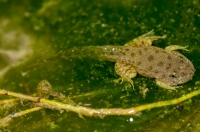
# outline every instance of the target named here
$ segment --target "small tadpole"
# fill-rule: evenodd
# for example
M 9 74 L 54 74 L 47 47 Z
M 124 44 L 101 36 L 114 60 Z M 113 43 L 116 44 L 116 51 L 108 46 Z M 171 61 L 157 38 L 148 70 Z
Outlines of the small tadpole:
M 68 97 L 67 97 L 61 93 L 57 92 L 55 92 L 52 88 L 51 84 L 46 80 L 43 80 L 39 82 L 37 89 L 37 96 L 40 97 L 47 99 L 50 97 L 55 97 L 53 98 L 57 100 L 57 99 L 63 102 L 73 104 L 71 105 L 76 105 L 76 103 L 75 103 Z M 40 98 L 37 99 L 39 99 L 38 102 L 40 102 Z
M 52 93 L 52 88 L 50 83 L 46 80 L 44 80 L 40 81 L 40 83 L 38 84 L 37 91 L 37 96 L 42 97 L 47 99 L 48 98 L 49 98 L 51 91 Z

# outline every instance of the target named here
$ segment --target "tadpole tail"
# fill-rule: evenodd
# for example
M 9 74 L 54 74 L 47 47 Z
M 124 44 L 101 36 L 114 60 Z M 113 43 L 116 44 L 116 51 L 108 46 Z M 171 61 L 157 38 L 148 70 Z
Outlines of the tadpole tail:
M 56 55 L 56 58 L 59 57 L 67 59 L 76 58 L 80 58 L 80 59 L 84 58 L 88 58 L 102 60 L 115 61 L 117 56 L 120 56 L 123 52 L 123 46 L 115 46 L 107 45 L 105 46 L 92 46 L 76 47 L 71 49 L 67 49 L 66 51 L 61 52 Z
M 125 49 L 123 48 L 126 46 L 124 46 L 107 45 L 103 46 L 87 46 L 71 48 L 64 51 L 60 52 L 53 56 L 49 58 L 43 59 L 28 67 L 42 66 L 53 63 L 55 64 L 59 63 L 60 59 L 70 60 L 74 58 L 78 59 L 82 59 L 87 58 L 100 60 L 104 61 L 108 61 L 117 62 L 115 61 L 119 59 L 125 54 L 123 54 Z

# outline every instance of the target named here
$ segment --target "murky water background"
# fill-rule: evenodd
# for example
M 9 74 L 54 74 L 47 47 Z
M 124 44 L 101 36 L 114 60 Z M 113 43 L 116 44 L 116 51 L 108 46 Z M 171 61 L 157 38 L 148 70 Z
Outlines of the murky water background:
M 112 108 L 116 107 L 125 108 L 131 107 L 163 100 L 173 99 L 182 96 L 199 88 L 199 66 L 200 12 L 200 3 L 196 0 L 189 1 L 185 0 L 176 0 L 172 1 L 160 0 L 145 0 L 141 1 L 131 0 L 115 1 L 117 0 L 98 0 L 94 1 L 84 0 L 59 0 L 55 1 L 51 0 L 32 0 L 28 1 L 0 0 L 0 69 L 1 85 L 2 89 L 18 92 L 26 94 L 27 90 L 31 93 L 35 93 L 37 85 L 41 80 L 45 79 L 50 82 L 54 90 L 62 93 L 69 97 L 75 102 L 81 105 L 88 104 L 93 108 Z M 166 34 L 167 38 L 154 44 L 163 48 L 169 45 L 175 44 L 183 46 L 188 46 L 189 52 L 183 51 L 179 51 L 192 61 L 197 71 L 196 71 L 194 79 L 182 85 L 184 87 L 175 92 L 171 92 L 157 87 L 154 80 L 140 76 L 134 77 L 135 87 L 135 91 L 129 88 L 129 85 L 125 83 L 121 84 L 114 82 L 118 77 L 114 71 L 114 63 L 110 62 L 105 62 L 89 58 L 82 59 L 78 54 L 76 59 L 70 59 L 66 60 L 61 58 L 43 63 L 45 59 L 56 55 L 56 54 L 69 48 L 81 46 L 110 45 L 122 45 L 133 38 L 138 36 L 151 30 L 154 29 L 157 35 L 162 35 Z M 178 131 L 199 131 L 199 95 L 176 106 L 172 106 L 154 109 L 142 112 L 134 116 L 108 116 L 103 119 L 92 117 L 85 117 L 81 118 L 77 113 L 69 112 L 60 113 L 59 111 L 51 110 L 39 111 L 16 119 L 2 131 L 55 131 L 120 131 Z M 12 113 L 26 109 L 28 106 L 20 104 L 10 109 L 0 109 L 0 113 L 1 118 L 6 116 Z M 141 93 L 142 88 L 149 88 L 145 99 Z M 9 97 L 0 95 L 0 99 L 4 99 Z M 176 108 L 181 106 L 181 110 Z

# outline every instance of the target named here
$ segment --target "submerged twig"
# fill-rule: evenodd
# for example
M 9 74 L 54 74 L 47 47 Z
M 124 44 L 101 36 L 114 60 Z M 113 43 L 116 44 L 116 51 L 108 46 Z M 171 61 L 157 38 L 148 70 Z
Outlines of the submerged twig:
M 17 113 L 11 114 L 1 119 L 0 120 L 0 128 L 3 127 L 8 126 L 6 125 L 10 125 L 9 124 L 14 118 L 22 116 L 32 112 L 37 111 L 44 108 L 40 107 L 35 107 L 30 109 L 29 109 L 22 111 L 21 111 Z
M 0 90 L 0 94 L 8 95 L 35 102 L 42 103 L 44 107 L 53 108 L 53 109 L 62 110 L 72 111 L 86 116 L 96 116 L 103 117 L 109 115 L 134 115 L 139 112 L 150 109 L 164 106 L 173 105 L 177 104 L 181 102 L 191 98 L 200 94 L 200 90 L 195 91 L 185 95 L 179 98 L 174 99 L 165 101 L 161 101 L 153 103 L 143 105 L 135 107 L 125 108 L 107 108 L 95 109 L 81 106 L 77 106 L 69 104 L 66 104 L 52 100 L 45 99 L 38 97 L 34 97 L 17 93 L 4 90 Z
M 2 104 L 6 104 L 11 103 L 17 101 L 19 101 L 19 98 L 14 98 L 16 99 L 12 99 L 2 100 L 0 102 L 0 106 Z

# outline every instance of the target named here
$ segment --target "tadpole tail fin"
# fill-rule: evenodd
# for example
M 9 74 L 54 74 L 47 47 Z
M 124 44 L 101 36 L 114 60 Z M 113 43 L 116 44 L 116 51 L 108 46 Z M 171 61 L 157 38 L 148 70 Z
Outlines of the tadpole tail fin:
M 104 46 L 89 46 L 77 47 L 69 49 L 66 50 L 58 53 L 54 56 L 43 60 L 36 63 L 35 65 L 39 66 L 40 65 L 51 63 L 55 63 L 59 62 L 60 59 L 65 59 L 67 60 L 75 58 L 81 59 L 86 58 L 96 59 L 104 61 L 107 60 L 107 61 L 111 61 L 115 62 L 118 58 L 119 57 L 123 55 L 124 46 L 106 45 Z
M 121 53 L 122 55 L 123 46 L 116 46 L 110 45 L 107 45 L 103 46 L 88 46 L 80 47 L 76 47 L 72 49 L 69 49 L 63 52 L 61 52 L 56 55 L 57 57 L 61 57 L 66 59 L 75 58 L 80 58 L 80 59 L 84 58 L 88 58 L 102 60 L 115 61 L 116 56 L 120 56 Z

